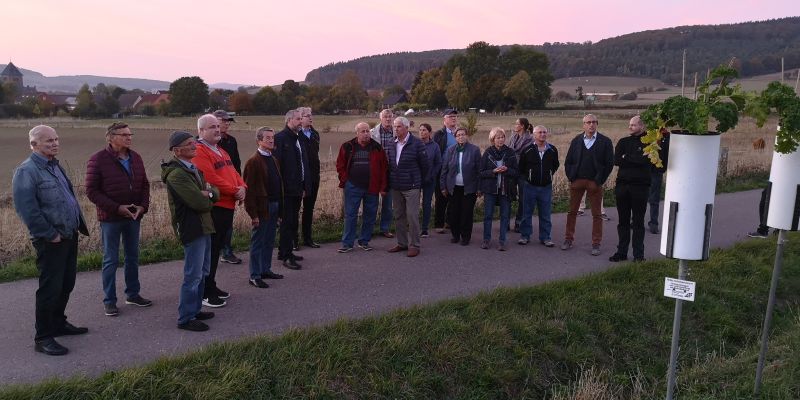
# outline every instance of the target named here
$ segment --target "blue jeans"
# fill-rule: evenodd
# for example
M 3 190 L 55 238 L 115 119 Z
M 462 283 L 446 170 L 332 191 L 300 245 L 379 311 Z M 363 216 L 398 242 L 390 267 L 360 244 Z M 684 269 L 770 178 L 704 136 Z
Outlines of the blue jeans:
M 432 200 L 435 188 L 435 182 L 433 179 L 431 182 L 427 183 L 422 186 L 422 219 L 421 232 L 427 232 L 430 225 L 431 214 L 432 204 Z
M 534 186 L 524 181 L 524 193 L 522 225 L 520 226 L 521 237 L 530 240 L 532 233 L 532 216 L 535 208 L 538 207 L 539 230 L 539 241 L 545 241 L 551 240 L 551 231 L 552 225 L 551 220 L 552 198 L 552 185 L 544 186 Z
M 204 235 L 185 245 L 184 246 L 184 276 L 180 291 L 178 311 L 179 315 L 178 324 L 183 324 L 193 319 L 201 309 L 204 290 L 205 278 L 210 273 L 211 250 L 211 239 L 210 235 Z
M 249 266 L 251 279 L 260 279 L 261 275 L 271 271 L 271 263 L 277 229 L 277 223 L 279 216 L 279 202 L 271 200 L 268 204 L 268 211 L 269 215 L 267 219 L 259 221 L 259 225 L 251 230 L 250 253 L 250 259 Z
M 491 240 L 491 232 L 495 206 L 499 204 L 500 212 L 500 223 L 499 240 L 501 244 L 505 244 L 506 240 L 506 235 L 509 225 L 511 203 L 509 197 L 504 195 L 492 194 L 484 193 L 484 210 L 483 233 L 483 240 L 487 241 Z
M 391 192 L 388 190 L 386 195 L 382 196 L 381 207 L 380 230 L 382 232 L 389 232 L 393 218 L 392 203 L 392 199 Z
M 354 247 L 356 236 L 359 208 L 363 201 L 362 223 L 359 244 L 368 244 L 371 239 L 375 223 L 378 203 L 378 194 L 370 194 L 364 189 L 358 187 L 352 184 L 348 180 L 345 184 L 344 192 L 345 196 L 345 211 L 344 230 L 342 238 L 342 245 L 345 247 Z
M 125 293 L 129 299 L 140 294 L 140 283 L 138 277 L 138 253 L 140 230 L 140 220 L 129 220 L 100 222 L 102 244 L 103 248 L 102 271 L 102 282 L 104 294 L 104 304 L 115 305 L 117 301 L 116 292 L 116 271 L 119 264 L 119 256 L 120 238 L 122 239 L 124 254 L 124 272 L 126 288 Z

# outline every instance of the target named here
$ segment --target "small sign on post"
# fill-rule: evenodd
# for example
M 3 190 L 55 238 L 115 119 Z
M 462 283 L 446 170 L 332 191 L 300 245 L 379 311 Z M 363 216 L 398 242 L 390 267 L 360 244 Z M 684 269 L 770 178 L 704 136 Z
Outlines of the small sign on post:
M 664 296 L 680 300 L 689 301 L 694 301 L 696 283 L 691 281 L 690 281 L 665 277 Z

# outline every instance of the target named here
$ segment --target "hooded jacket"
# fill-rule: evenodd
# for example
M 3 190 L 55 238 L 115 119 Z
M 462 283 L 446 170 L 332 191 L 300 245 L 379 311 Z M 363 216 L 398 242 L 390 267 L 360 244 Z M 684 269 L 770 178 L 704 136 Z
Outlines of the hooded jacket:
M 208 185 L 205 180 L 202 172 L 198 169 L 196 174 L 177 158 L 173 159 L 161 165 L 161 179 L 166 184 L 168 191 L 168 198 L 172 220 L 173 228 L 180 241 L 185 245 L 204 235 L 215 233 L 211 212 L 215 201 L 219 199 L 219 190 L 215 187 Z M 202 194 L 201 190 L 207 190 L 212 193 L 211 197 Z

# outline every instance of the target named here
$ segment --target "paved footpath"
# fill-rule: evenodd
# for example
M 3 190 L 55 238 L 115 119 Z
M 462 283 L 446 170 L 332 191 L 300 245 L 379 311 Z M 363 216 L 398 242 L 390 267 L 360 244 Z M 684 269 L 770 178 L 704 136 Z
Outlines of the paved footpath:
M 146 364 L 160 357 L 178 355 L 217 341 L 227 341 L 255 335 L 278 335 L 290 328 L 323 325 L 342 318 L 352 319 L 379 314 L 400 308 L 479 293 L 501 287 L 527 286 L 571 278 L 608 269 L 615 264 L 608 261 L 616 246 L 616 208 L 608 208 L 612 220 L 604 223 L 604 238 L 601 257 L 590 256 L 590 216 L 578 217 L 575 246 L 569 251 L 543 247 L 535 241 L 526 246 L 516 245 L 519 234 L 509 233 L 508 252 L 480 249 L 482 223 L 474 226 L 472 244 L 466 247 L 449 243 L 449 235 L 432 233 L 432 237 L 423 239 L 420 257 L 408 258 L 403 253 L 391 254 L 385 251 L 395 244 L 393 239 L 375 238 L 371 253 L 357 249 L 347 254 L 337 254 L 338 243 L 325 244 L 319 249 L 304 248 L 298 253 L 305 257 L 301 271 L 288 270 L 275 261 L 273 270 L 286 276 L 283 280 L 268 280 L 270 289 L 257 289 L 248 284 L 247 254 L 238 254 L 246 260 L 241 265 L 219 264 L 218 281 L 221 288 L 232 293 L 226 307 L 213 310 L 217 316 L 209 321 L 210 331 L 198 333 L 176 329 L 178 291 L 182 276 L 182 262 L 176 261 L 143 266 L 140 272 L 142 295 L 154 301 L 154 306 L 146 308 L 124 305 L 124 287 L 122 270 L 117 272 L 121 315 L 107 318 L 103 313 L 101 280 L 99 272 L 80 272 L 67 311 L 70 323 L 90 327 L 87 335 L 58 338 L 71 352 L 63 357 L 46 356 L 33 351 L 33 320 L 36 279 L 0 284 L 0 385 L 38 382 L 48 378 L 78 375 L 97 376 L 107 371 Z M 746 238 L 746 232 L 756 229 L 760 190 L 717 195 L 712 232 L 712 248 L 727 247 Z M 646 258 L 659 258 L 660 235 L 646 234 Z M 559 245 L 563 239 L 566 214 L 555 214 L 553 218 L 553 240 Z M 495 220 L 495 244 L 498 224 Z

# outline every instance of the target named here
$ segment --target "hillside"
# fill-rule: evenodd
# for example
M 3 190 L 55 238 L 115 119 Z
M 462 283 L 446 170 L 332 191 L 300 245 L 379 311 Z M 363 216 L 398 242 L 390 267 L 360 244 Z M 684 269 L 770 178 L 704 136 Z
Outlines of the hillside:
M 549 59 L 552 73 L 555 78 L 596 75 L 653 78 L 669 83 L 677 83 L 680 79 L 682 51 L 687 49 L 687 74 L 704 73 L 710 68 L 736 57 L 736 65 L 744 77 L 780 71 L 782 56 L 787 70 L 800 67 L 800 16 L 781 19 L 733 24 L 684 26 L 633 33 L 602 40 L 596 43 L 546 43 L 534 46 L 525 46 L 545 53 Z M 454 54 L 463 51 L 458 48 L 420 52 L 395 53 L 363 57 L 355 60 L 330 64 L 310 71 L 305 79 L 308 84 L 332 84 L 342 72 L 351 69 L 358 74 L 366 88 L 380 90 L 395 83 L 410 88 L 417 71 L 442 65 Z M 510 46 L 500 46 L 504 50 Z

